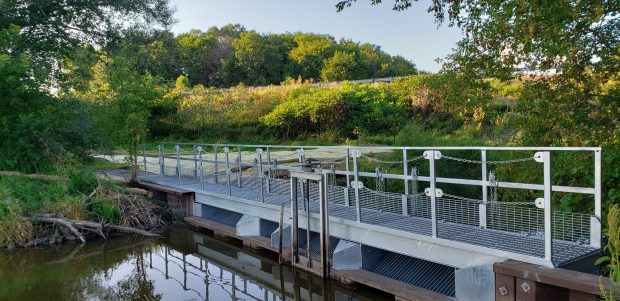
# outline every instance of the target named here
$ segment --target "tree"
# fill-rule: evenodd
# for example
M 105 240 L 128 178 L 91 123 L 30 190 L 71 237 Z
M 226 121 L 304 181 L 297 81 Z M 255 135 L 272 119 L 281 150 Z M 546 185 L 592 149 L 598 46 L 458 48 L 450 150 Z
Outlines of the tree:
M 244 78 L 242 82 L 248 85 L 267 85 L 273 83 L 279 83 L 284 79 L 283 70 L 286 58 L 284 53 L 280 53 L 279 42 L 276 36 L 263 36 L 255 32 L 243 32 L 237 40 L 233 41 L 234 52 L 233 57 L 238 67 L 242 72 Z
M 321 76 L 323 81 L 337 81 L 358 79 L 362 73 L 360 71 L 360 65 L 354 53 L 337 50 L 332 57 L 325 60 L 323 68 L 321 71 Z
M 336 43 L 333 37 L 326 35 L 298 33 L 295 36 L 296 47 L 290 51 L 290 57 L 300 66 L 302 79 L 319 79 L 324 60 L 332 56 L 335 49 Z

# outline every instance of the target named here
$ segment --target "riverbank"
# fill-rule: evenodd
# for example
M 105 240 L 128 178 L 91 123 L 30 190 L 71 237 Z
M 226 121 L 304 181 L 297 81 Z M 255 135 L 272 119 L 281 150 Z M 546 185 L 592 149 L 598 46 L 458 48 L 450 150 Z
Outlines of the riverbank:
M 99 160 L 94 160 L 88 164 L 72 166 L 51 174 L 24 174 L 12 172 L 0 172 L 0 247 L 6 248 L 29 247 L 75 240 L 84 242 L 95 237 L 105 237 L 128 232 L 154 235 L 151 231 L 156 232 L 170 220 L 171 216 L 164 208 L 158 205 L 151 199 L 146 191 L 130 187 L 121 181 L 102 175 L 97 176 L 96 170 L 107 168 L 119 168 L 123 165 Z

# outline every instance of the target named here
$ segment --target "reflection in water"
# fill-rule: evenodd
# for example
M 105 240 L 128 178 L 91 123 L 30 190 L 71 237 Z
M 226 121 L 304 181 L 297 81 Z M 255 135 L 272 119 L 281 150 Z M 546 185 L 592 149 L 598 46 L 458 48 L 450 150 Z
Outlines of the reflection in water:
M 94 242 L 83 245 L 71 244 L 35 249 L 0 252 L 0 300 L 218 300 L 312 300 L 387 300 L 392 298 L 374 291 L 353 292 L 332 281 L 326 281 L 308 274 L 280 266 L 274 261 L 249 254 L 244 250 L 186 229 L 172 228 L 168 239 L 156 242 L 141 238 L 122 238 Z

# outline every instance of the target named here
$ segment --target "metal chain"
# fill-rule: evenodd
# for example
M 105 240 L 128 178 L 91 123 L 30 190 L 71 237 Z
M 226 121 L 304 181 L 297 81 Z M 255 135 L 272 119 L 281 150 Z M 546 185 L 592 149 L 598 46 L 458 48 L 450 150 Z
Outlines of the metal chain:
M 519 163 L 534 160 L 536 159 L 532 156 L 533 157 L 527 157 L 515 159 L 508 160 L 486 161 L 487 164 L 506 164 Z M 442 154 L 441 158 L 444 158 L 448 160 L 456 161 L 465 163 L 480 164 L 484 163 L 483 161 L 479 160 L 474 160 L 461 158 L 453 157 L 445 155 Z
M 371 157 L 367 155 L 363 154 L 360 155 L 360 156 L 367 159 L 367 160 L 379 163 L 388 164 L 397 164 L 405 162 L 406 161 L 400 160 L 391 161 L 389 160 L 383 160 Z M 424 155 L 420 155 L 407 160 L 406 162 L 411 162 L 425 158 L 424 157 Z

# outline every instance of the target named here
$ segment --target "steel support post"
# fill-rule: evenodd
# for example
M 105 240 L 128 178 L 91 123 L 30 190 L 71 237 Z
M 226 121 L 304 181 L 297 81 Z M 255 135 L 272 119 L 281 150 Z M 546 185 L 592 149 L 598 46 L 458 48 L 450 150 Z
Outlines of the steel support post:
M 193 151 L 194 167 L 193 176 L 195 181 L 197 178 L 197 169 L 198 165 L 197 160 L 197 146 L 195 145 L 193 145 Z
M 143 145 L 143 162 L 144 170 L 145 172 L 149 171 L 147 169 L 147 164 L 146 149 L 146 145 L 147 144 Z
M 230 151 L 228 147 L 224 147 L 223 151 L 224 150 L 226 162 L 226 167 L 227 181 L 228 193 L 229 197 L 232 193 L 231 186 L 231 173 L 229 157 L 229 151 Z
M 408 159 L 407 150 L 403 148 L 403 160 L 404 190 L 404 195 L 403 195 L 401 204 L 402 210 L 402 214 L 403 216 L 407 216 L 407 207 L 409 191 L 408 174 Z
M 346 186 L 344 187 L 350 187 L 350 165 L 349 167 L 350 159 L 350 150 L 348 147 L 345 151 L 345 161 L 346 179 Z
M 258 164 L 258 175 L 260 182 L 260 190 L 261 200 L 264 204 L 265 201 L 264 190 L 264 182 L 262 160 L 262 156 L 263 150 L 259 148 L 257 149 L 256 149 Z
M 354 150 L 353 152 L 354 178 L 355 185 L 354 185 L 356 213 L 356 218 L 357 222 L 361 222 L 362 220 L 360 201 L 359 191 L 360 187 L 359 177 L 358 162 L 360 155 L 361 155 L 360 150 Z
M 292 219 L 291 232 L 291 262 L 293 266 L 297 263 L 298 259 L 298 232 L 297 234 L 299 224 L 298 217 L 298 178 L 292 177 L 290 181 L 291 201 L 291 215 Z M 281 231 L 284 229 L 280 229 Z
M 204 190 L 204 177 L 203 179 L 204 174 L 203 161 L 202 157 L 203 149 L 201 146 L 198 146 L 198 153 L 200 172 L 199 172 L 201 187 L 201 189 Z
M 218 155 L 218 151 L 217 146 L 214 146 L 214 183 L 217 184 L 218 184 L 218 178 L 219 166 Z
M 430 191 L 431 207 L 432 231 L 432 237 L 436 238 L 438 234 L 437 223 L 437 203 L 436 199 L 437 197 L 435 165 L 435 156 L 436 150 L 427 151 L 428 155 L 429 165 Z
M 307 266 L 310 268 L 312 267 L 311 256 L 311 243 L 310 245 L 311 240 L 310 209 L 310 181 L 307 179 L 302 180 L 303 186 L 302 192 L 304 204 L 304 210 L 306 213 L 306 255 L 308 258 L 308 262 Z
M 160 170 L 160 175 L 162 178 L 165 174 L 164 153 L 163 147 L 162 145 L 158 145 L 159 160 Z
M 240 189 L 242 186 L 242 176 L 243 172 L 242 165 L 242 157 L 241 146 L 238 146 L 237 149 L 238 156 L 237 161 L 238 172 L 237 175 L 238 181 L 237 185 Z
M 329 252 L 330 248 L 329 219 L 329 205 L 327 195 L 327 190 L 328 186 L 327 184 L 326 177 L 322 176 L 322 180 L 318 182 L 319 188 L 319 198 L 320 206 L 319 204 L 320 221 L 321 227 L 320 232 L 321 252 L 320 250 L 321 262 L 322 274 L 324 278 L 329 277 L 331 264 L 330 263 Z
M 548 150 L 541 153 L 543 158 L 544 180 L 544 215 L 545 249 L 545 259 L 552 262 L 553 251 L 552 238 L 553 240 L 552 217 L 552 185 L 551 168 L 552 170 L 551 154 Z
M 178 179 L 179 185 L 181 182 L 181 174 L 180 157 L 180 146 L 178 145 L 175 146 L 176 154 L 176 171 Z
M 479 205 L 479 226 L 482 228 L 487 228 L 487 211 L 488 197 L 487 168 L 487 152 L 484 148 L 481 152 L 481 157 L 482 189 L 482 204 Z
M 271 193 L 271 171 L 272 167 L 271 156 L 270 148 L 268 147 L 266 148 L 267 152 L 267 192 L 270 193 Z
M 601 169 L 602 159 L 602 151 L 599 149 L 594 151 L 594 195 L 595 207 L 594 216 L 592 219 L 591 224 L 590 245 L 596 248 L 601 248 L 601 232 L 602 210 L 602 173 Z

